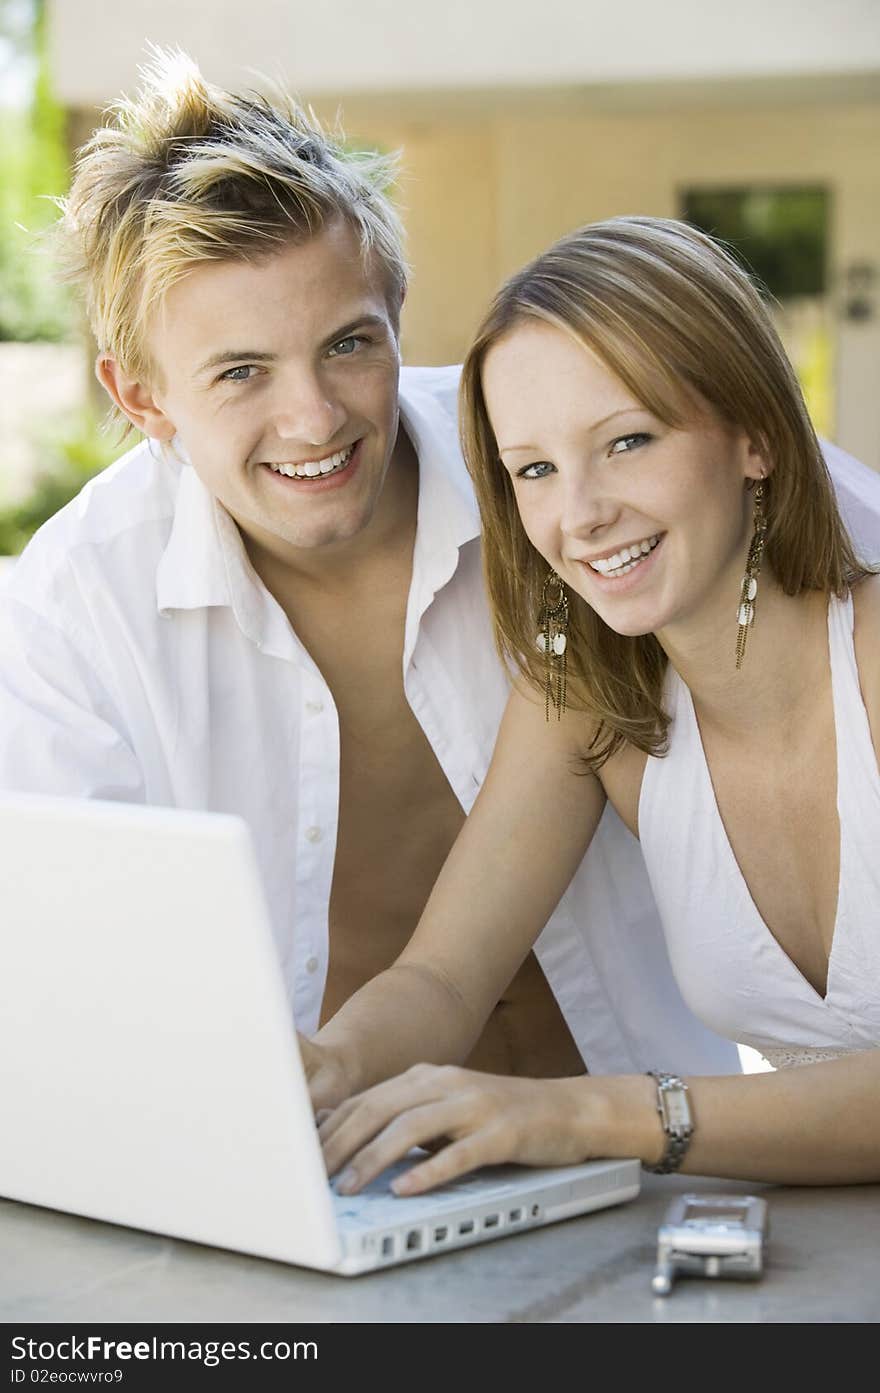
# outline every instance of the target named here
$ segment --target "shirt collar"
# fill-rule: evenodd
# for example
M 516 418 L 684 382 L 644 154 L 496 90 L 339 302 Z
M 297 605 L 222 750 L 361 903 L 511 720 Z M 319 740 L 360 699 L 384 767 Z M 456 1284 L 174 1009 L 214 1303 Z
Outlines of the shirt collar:
M 431 370 L 403 368 L 401 373 L 400 392 L 401 419 L 418 456 L 420 471 L 416 551 L 427 560 L 445 555 L 452 557 L 460 548 L 480 535 L 479 515 L 470 480 L 460 451 L 453 394 L 451 405 L 444 405 L 430 384 L 434 374 Z M 438 370 L 447 377 L 446 390 L 453 391 L 458 377 L 452 379 L 449 370 Z
M 175 508 L 170 535 L 157 569 L 157 608 L 162 615 L 176 609 L 192 609 L 231 604 L 227 572 L 224 562 L 224 541 L 217 502 L 197 477 L 180 442 L 176 440 L 163 448 L 151 442 L 151 452 L 162 448 L 170 450 L 181 466 Z
M 238 527 L 229 514 L 198 478 L 181 443 L 176 438 L 170 447 L 183 464 L 171 533 L 157 570 L 157 609 L 164 615 L 172 611 L 225 606 L 231 608 L 241 629 L 260 649 L 291 657 L 292 631 L 283 610 L 264 585 L 251 565 Z

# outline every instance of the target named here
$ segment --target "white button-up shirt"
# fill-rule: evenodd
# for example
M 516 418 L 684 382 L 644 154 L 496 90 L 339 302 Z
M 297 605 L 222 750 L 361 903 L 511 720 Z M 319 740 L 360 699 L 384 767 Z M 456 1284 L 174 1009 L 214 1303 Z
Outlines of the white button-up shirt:
M 337 832 L 340 754 L 337 713 L 331 691 L 283 611 L 252 569 L 235 523 L 183 461 L 145 441 L 108 469 L 42 529 L 12 570 L 0 602 L 0 787 L 240 814 L 252 829 L 287 991 L 300 1030 L 317 1028 L 328 963 L 328 914 Z M 487 769 L 507 693 L 507 679 L 496 656 L 481 572 L 478 513 L 456 438 L 457 369 L 403 369 L 400 411 L 420 461 L 418 522 L 402 659 L 406 697 L 464 811 L 469 811 Z M 537 944 L 538 957 L 592 1072 L 662 1068 L 694 1073 L 736 1070 L 736 1050 L 702 1027 L 686 1008 L 675 985 L 638 845 L 609 809 L 583 865 Z

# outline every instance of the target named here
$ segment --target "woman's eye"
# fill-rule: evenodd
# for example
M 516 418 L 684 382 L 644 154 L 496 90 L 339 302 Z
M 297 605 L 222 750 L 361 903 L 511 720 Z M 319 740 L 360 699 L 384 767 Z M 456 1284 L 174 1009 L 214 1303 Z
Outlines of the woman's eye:
M 337 342 L 329 351 L 329 356 L 350 356 L 356 349 L 359 343 L 363 341 L 359 336 L 351 335 Z
M 640 432 L 619 437 L 612 442 L 609 450 L 609 454 L 617 454 L 626 453 L 639 446 L 650 441 L 651 437 L 648 433 Z
M 542 461 L 525 466 L 517 472 L 517 478 L 532 479 L 541 478 L 554 471 L 554 467 L 550 462 Z

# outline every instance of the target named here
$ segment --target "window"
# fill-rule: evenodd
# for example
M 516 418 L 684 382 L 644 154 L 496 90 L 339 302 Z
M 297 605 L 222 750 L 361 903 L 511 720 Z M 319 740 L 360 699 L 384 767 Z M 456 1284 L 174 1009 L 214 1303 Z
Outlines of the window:
M 726 187 L 687 188 L 680 197 L 681 217 L 726 243 L 755 277 L 766 296 L 778 330 L 798 376 L 815 427 L 822 436 L 833 433 L 832 388 L 833 379 L 831 313 L 828 292 L 830 194 L 823 187 Z

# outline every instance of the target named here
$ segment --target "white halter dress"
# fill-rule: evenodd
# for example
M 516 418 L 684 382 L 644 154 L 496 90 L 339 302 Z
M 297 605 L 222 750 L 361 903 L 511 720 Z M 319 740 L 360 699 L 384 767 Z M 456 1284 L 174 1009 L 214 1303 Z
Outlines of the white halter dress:
M 837 749 L 837 803 L 841 836 L 839 896 L 824 998 L 810 985 L 769 931 L 755 905 L 737 863 L 720 816 L 689 690 L 670 666 L 666 679 L 665 705 L 672 717 L 668 755 L 647 760 L 639 804 L 639 835 L 679 987 L 693 1012 L 719 1034 L 756 1049 L 775 1067 L 831 1058 L 880 1045 L 880 773 L 860 689 L 854 651 L 852 599 L 832 600 L 827 615 Z

